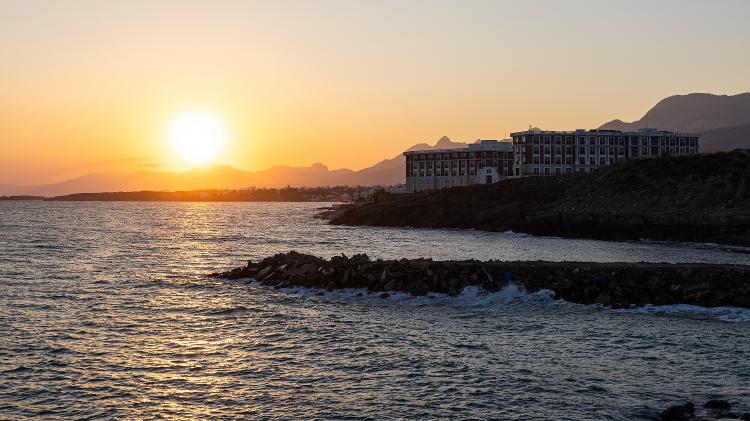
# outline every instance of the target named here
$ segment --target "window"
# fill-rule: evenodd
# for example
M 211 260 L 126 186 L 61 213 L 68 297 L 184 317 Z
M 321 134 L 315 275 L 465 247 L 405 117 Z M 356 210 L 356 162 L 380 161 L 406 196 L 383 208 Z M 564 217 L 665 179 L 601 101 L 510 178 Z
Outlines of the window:
M 550 169 L 551 168 L 547 167 L 543 169 L 545 170 L 544 171 L 545 175 L 550 175 Z
M 533 174 L 535 175 L 539 175 L 539 169 L 538 167 L 534 167 L 533 170 Z
M 579 164 L 581 165 L 585 165 L 585 161 L 586 163 L 585 157 L 579 157 Z
M 581 155 L 585 155 L 586 153 L 586 148 L 584 147 L 579 147 L 579 152 L 577 152 Z
M 555 167 L 555 174 L 557 175 L 561 175 L 562 171 L 561 173 L 561 168 L 557 167 L 556 169 Z

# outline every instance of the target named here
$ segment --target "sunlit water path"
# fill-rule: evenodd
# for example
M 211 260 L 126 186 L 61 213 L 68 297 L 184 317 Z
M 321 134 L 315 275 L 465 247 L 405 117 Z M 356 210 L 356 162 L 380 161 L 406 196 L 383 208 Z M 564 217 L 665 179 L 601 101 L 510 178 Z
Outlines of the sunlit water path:
M 168 418 L 309 417 L 559 419 L 647 419 L 671 402 L 721 397 L 750 405 L 750 314 L 746 310 L 674 307 L 621 311 L 554 301 L 543 293 L 529 295 L 512 287 L 492 295 L 472 288 L 457 298 L 438 296 L 413 298 L 398 294 L 384 300 L 354 291 L 323 293 L 305 290 L 275 290 L 253 284 L 206 279 L 203 275 L 291 249 L 326 256 L 364 252 L 374 258 L 429 257 L 436 259 L 467 259 L 704 262 L 750 264 L 749 250 L 709 245 L 638 242 L 623 243 L 534 237 L 509 233 L 330 226 L 311 217 L 317 204 L 210 203 L 90 203 L 0 202 L 0 413 L 0 418 L 38 417 L 59 418 L 148 418 L 157 414 Z

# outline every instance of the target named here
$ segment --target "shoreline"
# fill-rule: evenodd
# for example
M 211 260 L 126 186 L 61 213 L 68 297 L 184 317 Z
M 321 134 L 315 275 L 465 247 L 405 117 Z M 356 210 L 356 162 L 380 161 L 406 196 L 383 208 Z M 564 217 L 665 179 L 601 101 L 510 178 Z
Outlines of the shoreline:
M 229 279 L 253 278 L 262 284 L 278 288 L 295 287 L 321 288 L 331 290 L 359 288 L 387 297 L 393 292 L 405 292 L 417 296 L 433 293 L 444 293 L 456 297 L 467 286 L 478 286 L 490 292 L 499 291 L 512 282 L 532 293 L 550 289 L 554 294 L 554 298 L 581 304 L 599 304 L 616 309 L 657 305 L 687 304 L 708 307 L 721 307 L 725 306 L 750 308 L 750 265 L 644 263 L 613 263 L 518 261 L 513 262 L 465 260 L 455 261 L 434 261 L 430 259 L 372 260 L 366 255 L 335 256 L 328 260 L 315 256 L 292 251 L 264 258 L 258 262 L 249 261 L 246 266 L 211 275 Z
M 731 245 L 750 246 L 750 173 L 750 152 L 737 151 L 688 157 L 660 157 L 647 160 L 626 161 L 592 172 L 546 177 L 526 177 L 510 179 L 492 184 L 465 186 L 427 190 L 401 195 L 384 195 L 371 203 L 362 204 L 332 215 L 329 222 L 334 225 L 433 228 L 468 228 L 493 232 L 513 231 L 539 236 L 622 241 L 646 238 L 659 241 L 710 242 Z

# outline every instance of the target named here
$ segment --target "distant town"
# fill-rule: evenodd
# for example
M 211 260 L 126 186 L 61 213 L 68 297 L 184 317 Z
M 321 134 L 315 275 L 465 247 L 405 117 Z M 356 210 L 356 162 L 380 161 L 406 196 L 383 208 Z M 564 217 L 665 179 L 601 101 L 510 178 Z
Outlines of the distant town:
M 48 198 L 39 196 L 1 196 L 0 200 L 34 200 L 57 201 L 138 201 L 171 202 L 335 202 L 354 203 L 368 199 L 380 188 L 376 187 L 341 186 L 331 187 L 298 187 L 272 188 L 218 189 L 182 191 L 147 191 L 125 192 L 79 193 Z

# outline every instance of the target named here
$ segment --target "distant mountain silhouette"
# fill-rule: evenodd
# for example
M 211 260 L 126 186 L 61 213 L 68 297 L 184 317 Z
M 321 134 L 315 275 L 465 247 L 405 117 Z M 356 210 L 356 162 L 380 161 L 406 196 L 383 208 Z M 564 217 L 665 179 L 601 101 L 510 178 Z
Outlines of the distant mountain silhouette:
M 148 190 L 159 191 L 195 190 L 202 189 L 236 189 L 254 186 L 259 187 L 308 186 L 357 185 L 367 186 L 400 184 L 404 182 L 404 156 L 400 154 L 392 158 L 381 161 L 371 167 L 356 171 L 345 169 L 331 170 L 321 163 L 315 163 L 308 167 L 276 166 L 262 171 L 254 172 L 241 170 L 225 165 L 216 165 L 196 168 L 183 172 L 138 171 L 131 173 L 95 173 L 52 184 L 30 186 L 8 185 L 0 185 L 0 195 L 21 195 L 56 196 L 65 194 Z M 466 143 L 452 141 L 447 137 L 443 137 L 434 145 L 423 143 L 412 146 L 409 150 L 454 148 L 465 147 Z
M 370 167 L 357 171 L 346 169 L 331 170 L 321 163 L 316 163 L 308 167 L 276 166 L 257 172 L 244 171 L 225 165 L 195 168 L 184 172 L 139 171 L 132 173 L 94 173 L 57 183 L 37 186 L 0 185 L 0 195 L 26 195 L 53 196 L 76 193 L 153 190 L 160 191 L 211 189 L 234 189 L 254 186 L 261 187 L 354 185 L 368 186 L 381 185 L 385 186 L 403 183 L 405 159 L 401 153 L 392 158 L 383 160 Z M 676 95 L 661 100 L 639 120 L 628 123 L 617 119 L 604 124 L 599 128 L 628 131 L 646 127 L 702 133 L 700 152 L 727 151 L 738 148 L 750 148 L 750 92 L 731 96 L 695 93 L 686 95 Z M 421 143 L 412 146 L 406 150 L 445 149 L 466 147 L 467 143 L 453 141 L 447 137 L 442 137 L 433 145 Z
M 360 185 L 392 185 L 404 183 L 405 179 L 405 158 L 402 153 L 392 158 L 381 161 L 371 167 L 356 172 L 349 178 L 353 181 L 347 184 Z M 419 143 L 407 149 L 407 151 L 440 149 L 461 148 L 466 147 L 468 143 L 451 141 L 449 137 L 443 136 L 437 141 L 435 145 L 430 145 L 426 143 Z M 378 181 L 373 184 L 373 180 Z
M 702 133 L 700 147 L 700 151 L 707 153 L 711 152 L 728 151 L 739 148 L 746 149 L 750 149 L 750 123 L 738 126 L 721 128 L 706 131 Z
M 660 101 L 640 119 L 634 122 L 627 123 L 617 119 L 604 124 L 599 128 L 627 131 L 635 131 L 641 128 L 649 127 L 664 130 L 678 130 L 684 132 L 702 132 L 701 147 L 702 152 L 726 151 L 738 148 L 750 148 L 750 133 L 748 127 L 750 123 L 750 92 L 731 96 L 700 93 L 692 94 L 671 96 Z

